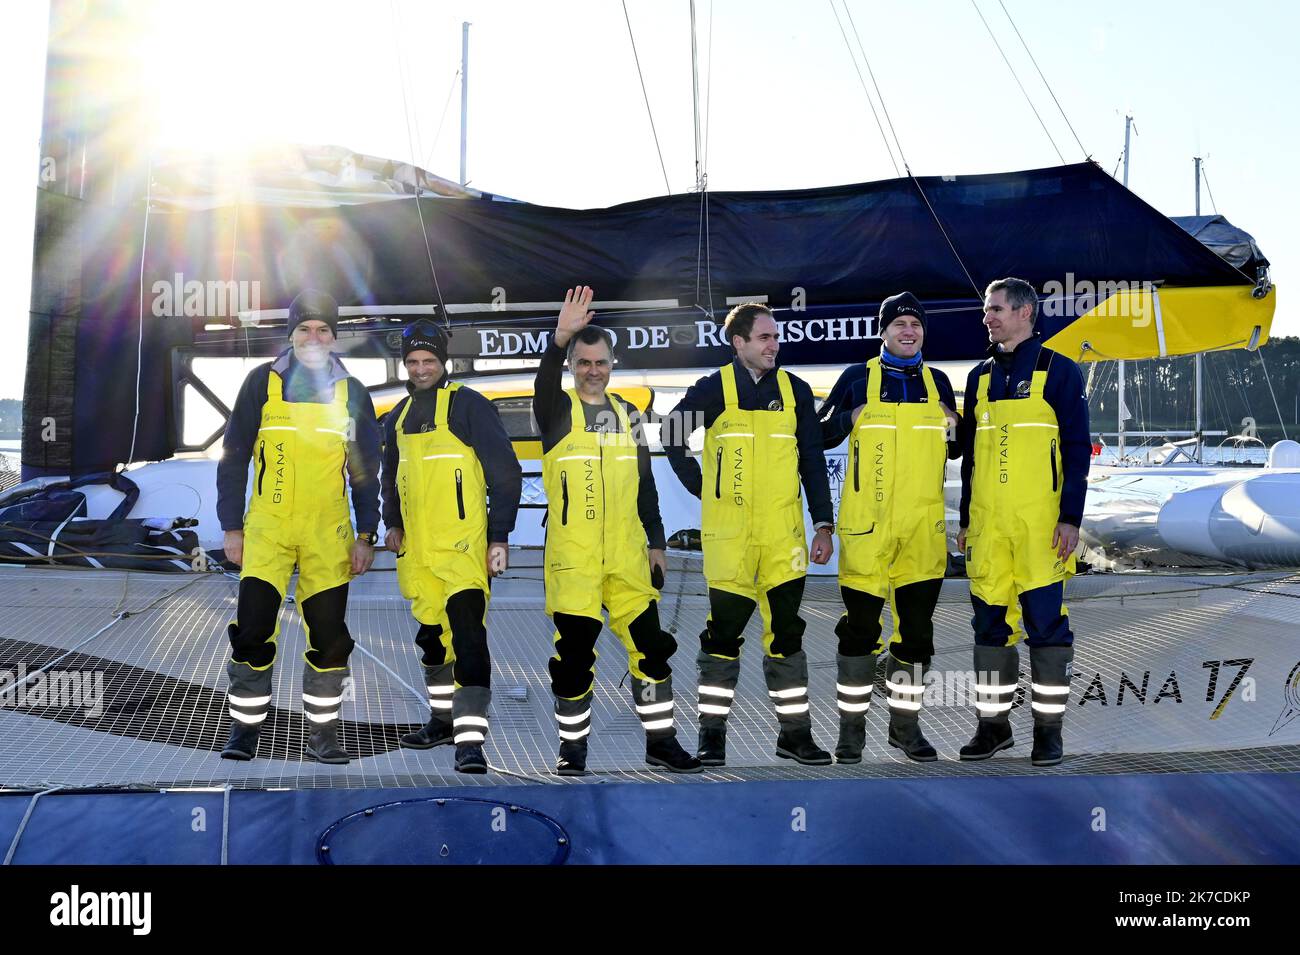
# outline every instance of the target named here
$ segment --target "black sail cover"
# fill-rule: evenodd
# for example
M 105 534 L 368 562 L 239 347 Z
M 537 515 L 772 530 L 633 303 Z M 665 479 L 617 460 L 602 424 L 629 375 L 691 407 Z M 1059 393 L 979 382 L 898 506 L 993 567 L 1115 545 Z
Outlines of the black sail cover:
M 724 362 L 729 351 L 716 336 L 716 326 L 734 301 L 766 300 L 784 325 L 786 365 L 859 361 L 875 353 L 873 319 L 882 298 L 909 289 L 931 309 L 925 353 L 932 360 L 975 359 L 985 348 L 979 292 L 992 279 L 1014 274 L 1042 289 L 1089 280 L 1192 286 L 1250 285 L 1252 277 L 1225 261 L 1090 162 L 1050 168 L 988 175 L 899 179 L 805 190 L 693 193 L 644 200 L 602 209 L 576 210 L 489 199 L 402 196 L 346 204 L 255 202 L 201 209 L 155 198 L 146 222 L 144 203 L 109 205 L 40 190 L 24 417 L 23 473 L 80 473 L 169 456 L 179 443 L 173 380 L 173 350 L 204 340 L 206 326 L 235 325 L 239 309 L 282 309 L 305 285 L 327 289 L 345 306 L 449 305 L 451 322 L 482 326 L 452 338 L 456 354 L 494 357 L 535 357 L 566 287 L 590 284 L 600 302 L 624 303 L 598 319 L 620 333 L 618 355 L 621 367 L 696 367 Z

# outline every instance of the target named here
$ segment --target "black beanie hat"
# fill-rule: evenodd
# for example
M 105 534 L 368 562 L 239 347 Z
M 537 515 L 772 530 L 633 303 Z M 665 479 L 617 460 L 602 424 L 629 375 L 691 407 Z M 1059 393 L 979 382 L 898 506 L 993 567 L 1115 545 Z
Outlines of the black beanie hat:
M 431 321 L 420 320 L 410 324 L 403 330 L 402 337 L 401 352 L 403 360 L 413 351 L 424 350 L 431 352 L 445 365 L 448 359 L 448 334 L 442 327 Z
M 928 331 L 925 310 L 922 304 L 912 293 L 906 291 L 886 298 L 881 304 L 879 315 L 879 329 L 881 333 L 897 318 L 904 315 L 910 315 L 918 318 L 924 332 Z
M 288 326 L 288 336 L 291 337 L 297 326 L 305 320 L 319 320 L 325 322 L 330 328 L 335 337 L 337 337 L 339 316 L 339 308 L 335 299 L 326 292 L 312 289 L 305 289 L 296 296 L 289 307 Z

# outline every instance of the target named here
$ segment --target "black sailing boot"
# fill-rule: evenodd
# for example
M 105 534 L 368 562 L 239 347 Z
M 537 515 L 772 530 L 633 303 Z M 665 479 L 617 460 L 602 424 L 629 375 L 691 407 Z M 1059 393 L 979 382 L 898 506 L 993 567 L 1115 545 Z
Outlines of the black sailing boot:
M 776 744 L 777 757 L 792 759 L 804 765 L 831 765 L 831 754 L 820 748 L 811 737 L 811 722 L 807 692 L 807 656 L 802 650 L 784 657 L 764 656 L 763 666 L 769 694 L 773 702 L 781 729 Z
M 351 758 L 338 740 L 339 719 L 343 690 L 343 683 L 349 672 L 347 668 L 320 671 L 304 663 L 303 684 L 304 711 L 310 731 L 305 755 L 316 761 L 327 764 L 348 764 Z
M 269 710 L 271 695 L 272 667 L 268 666 L 263 670 L 255 670 L 245 663 L 237 663 L 232 660 L 226 665 L 229 683 L 228 696 L 228 710 L 231 720 L 231 727 L 228 741 L 221 753 L 221 758 L 247 762 L 255 757 L 260 730 Z

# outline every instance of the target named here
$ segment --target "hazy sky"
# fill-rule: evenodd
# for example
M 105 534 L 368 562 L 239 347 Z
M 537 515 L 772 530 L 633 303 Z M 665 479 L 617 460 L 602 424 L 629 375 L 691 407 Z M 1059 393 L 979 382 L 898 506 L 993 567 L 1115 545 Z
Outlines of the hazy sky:
M 578 207 L 602 206 L 666 192 L 619 0 L 354 3 L 277 0 L 195 3 L 172 0 L 167 17 L 145 27 L 157 95 L 155 140 L 220 145 L 264 139 L 327 143 L 408 161 L 413 153 L 404 118 L 402 73 L 421 165 L 449 178 L 458 176 L 459 89 L 434 140 L 459 62 L 462 20 L 471 20 L 469 173 L 472 185 L 533 202 Z M 1300 210 L 1291 170 L 1300 146 L 1295 98 L 1300 76 L 1294 44 L 1300 25 L 1296 5 L 1280 2 L 1037 2 L 1004 0 L 1089 153 L 1109 172 L 1122 152 L 1125 109 L 1137 117 L 1130 187 L 1166 215 L 1193 212 L 1193 155 L 1203 155 L 1217 209 L 1257 237 L 1282 291 L 1273 333 L 1300 335 L 1300 313 L 1287 296 L 1300 244 L 1294 226 Z M 892 177 L 894 173 L 829 3 L 699 0 L 700 96 L 708 108 L 708 181 L 716 190 L 808 187 Z M 1060 161 L 968 0 L 920 0 L 893 4 L 849 0 L 849 7 L 908 159 L 917 174 L 969 174 L 1053 165 Z M 0 355 L 0 398 L 22 395 L 48 4 L 26 0 L 7 6 L 0 56 L 6 136 L 0 163 L 0 319 L 11 333 Z M 671 189 L 688 190 L 694 173 L 688 0 L 627 0 Z M 995 0 L 978 2 L 1067 162 L 1084 157 Z

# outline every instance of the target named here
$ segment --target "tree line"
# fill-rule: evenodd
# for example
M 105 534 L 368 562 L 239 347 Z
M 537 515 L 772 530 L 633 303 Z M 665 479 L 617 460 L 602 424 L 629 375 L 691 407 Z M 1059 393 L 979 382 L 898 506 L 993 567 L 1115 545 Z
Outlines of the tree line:
M 1268 445 L 1286 436 L 1300 441 L 1300 337 L 1276 337 L 1253 353 L 1240 350 L 1207 353 L 1203 356 L 1201 400 L 1203 430 L 1240 434 L 1253 422 L 1258 437 Z M 1125 362 L 1125 402 L 1130 416 L 1126 423 L 1127 430 L 1193 430 L 1195 418 L 1195 370 L 1192 356 Z M 1117 431 L 1118 393 L 1116 363 L 1111 361 L 1082 366 L 1089 383 L 1090 417 L 1094 433 Z M 1217 444 L 1219 439 L 1207 439 L 1207 444 Z

